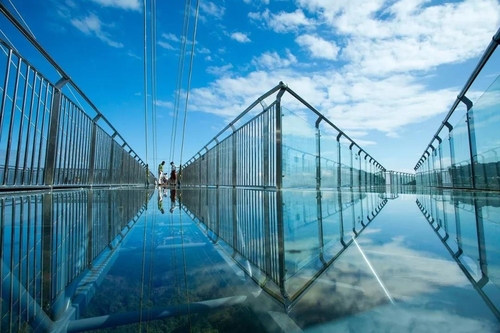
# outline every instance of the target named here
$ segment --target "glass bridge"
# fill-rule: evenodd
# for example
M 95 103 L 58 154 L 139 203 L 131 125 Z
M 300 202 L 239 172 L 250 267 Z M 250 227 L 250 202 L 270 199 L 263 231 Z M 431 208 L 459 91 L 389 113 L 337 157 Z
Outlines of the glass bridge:
M 458 97 L 410 174 L 389 170 L 316 109 L 282 82 L 259 98 L 181 167 L 177 184 L 156 187 L 157 177 L 80 89 L 0 2 L 0 12 L 42 56 L 58 75 L 56 79 L 44 76 L 7 41 L 0 40 L 0 303 L 0 332 L 413 332 L 500 332 L 500 168 L 498 126 L 500 78 L 496 78 L 482 97 L 473 104 L 466 94 L 500 42 L 500 30 L 496 33 Z M 459 104 L 466 106 L 465 114 L 456 122 L 450 120 Z M 75 90 L 86 109 L 70 96 Z
M 2 195 L 0 199 L 2 250 L 2 332 L 60 331 L 65 332 L 96 331 L 151 332 L 371 332 L 413 331 L 418 332 L 493 332 L 499 331 L 500 268 L 498 239 L 500 235 L 500 202 L 498 196 L 482 192 L 447 190 L 416 191 L 414 187 L 395 188 L 387 187 L 372 191 L 330 190 L 283 190 L 280 197 L 276 191 L 253 189 L 196 188 L 161 190 L 139 188 L 65 191 Z

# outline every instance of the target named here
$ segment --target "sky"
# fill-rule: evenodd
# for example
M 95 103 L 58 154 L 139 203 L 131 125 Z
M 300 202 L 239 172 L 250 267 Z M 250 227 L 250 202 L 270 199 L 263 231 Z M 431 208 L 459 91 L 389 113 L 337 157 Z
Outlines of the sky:
M 18 20 L 27 26 L 36 39 L 117 130 L 137 154 L 151 165 L 173 159 L 177 165 L 190 159 L 232 120 L 260 96 L 282 81 L 328 118 L 388 170 L 411 172 L 467 80 L 500 25 L 500 3 L 496 0 L 437 1 L 429 0 L 272 0 L 178 1 L 104 0 L 0 0 Z M 6 39 L 30 62 L 55 83 L 59 76 L 5 18 L 0 17 L 0 38 Z M 500 51 L 496 51 L 467 95 L 474 103 L 500 73 Z M 461 105 L 450 121 L 454 125 L 465 113 Z M 66 93 L 80 103 L 84 99 L 74 94 L 74 88 Z M 285 99 L 283 106 L 293 109 L 294 104 Z M 82 103 L 83 108 L 90 113 L 88 105 Z

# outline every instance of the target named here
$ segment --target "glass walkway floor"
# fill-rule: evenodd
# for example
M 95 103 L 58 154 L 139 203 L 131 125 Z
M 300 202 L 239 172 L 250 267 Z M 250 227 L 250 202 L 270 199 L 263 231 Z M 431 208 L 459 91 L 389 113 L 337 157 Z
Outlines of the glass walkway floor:
M 171 189 L 114 189 L 4 194 L 0 196 L 2 280 L 1 332 L 74 332 L 83 331 L 106 332 L 436 332 L 499 332 L 500 280 L 500 197 L 484 192 L 382 188 L 368 192 L 323 190 L 284 190 L 279 192 L 256 189 L 193 188 Z

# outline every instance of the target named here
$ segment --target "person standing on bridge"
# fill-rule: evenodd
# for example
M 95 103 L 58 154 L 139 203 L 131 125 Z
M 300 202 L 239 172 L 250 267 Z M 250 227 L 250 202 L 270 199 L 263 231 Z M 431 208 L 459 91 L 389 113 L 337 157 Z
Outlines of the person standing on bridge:
M 163 167 L 165 163 L 165 161 L 163 161 L 159 164 L 158 169 L 158 185 L 161 185 L 162 184 L 163 174 Z
M 176 166 L 173 161 L 170 163 L 171 167 L 170 180 L 170 185 L 176 186 L 176 178 L 177 180 L 176 173 Z

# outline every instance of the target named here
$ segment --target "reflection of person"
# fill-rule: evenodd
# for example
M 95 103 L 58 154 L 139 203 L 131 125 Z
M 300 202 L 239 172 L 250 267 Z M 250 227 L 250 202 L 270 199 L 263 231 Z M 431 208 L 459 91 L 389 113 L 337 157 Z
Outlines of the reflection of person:
M 176 207 L 176 190 L 175 188 L 170 190 L 170 196 L 171 204 L 170 211 L 172 214 Z
M 163 201 L 163 190 L 160 188 L 158 188 L 158 210 L 163 214 L 164 214 Z
M 176 184 L 176 167 L 173 161 L 170 163 L 171 167 L 170 180 L 170 184 L 175 186 Z
M 159 164 L 158 169 L 158 180 L 159 184 L 162 184 L 163 171 L 163 167 L 165 163 L 165 161 L 163 161 Z

